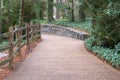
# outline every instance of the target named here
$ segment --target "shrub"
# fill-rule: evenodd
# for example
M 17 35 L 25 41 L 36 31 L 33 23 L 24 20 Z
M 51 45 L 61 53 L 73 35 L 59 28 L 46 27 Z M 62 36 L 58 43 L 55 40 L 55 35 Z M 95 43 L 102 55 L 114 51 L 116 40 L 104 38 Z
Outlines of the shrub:
M 53 22 L 53 24 L 60 25 L 62 26 L 75 28 L 81 30 L 83 30 L 89 32 L 92 24 L 91 19 L 90 20 L 86 20 L 86 21 L 80 23 L 76 22 L 70 22 L 67 20 L 63 20 L 65 19 L 61 20 L 60 20 Z
M 10 45 L 9 44 L 7 41 L 2 41 L 0 44 L 0 48 L 2 48 Z
M 92 22 L 93 22 L 91 34 L 91 36 L 95 37 L 96 43 L 97 41 L 96 45 L 100 45 L 101 46 L 114 48 L 114 44 L 115 46 L 120 40 L 119 36 L 120 37 L 119 31 L 120 33 L 120 10 L 119 6 L 120 8 L 119 2 L 120 4 L 120 0 L 102 0 L 104 1 L 99 0 L 95 1 L 97 0 L 87 0 L 88 2 L 86 3 L 89 3 L 88 6 L 89 9 L 88 10 L 92 16 L 93 20 Z
M 85 45 L 87 49 L 91 51 L 99 57 L 103 59 L 104 59 L 114 67 L 118 69 L 120 69 L 120 43 L 118 43 L 117 46 L 116 44 L 114 49 L 107 48 L 102 46 L 94 45 L 92 44 L 94 43 L 93 40 L 95 38 L 92 37 L 90 38 L 85 41 Z

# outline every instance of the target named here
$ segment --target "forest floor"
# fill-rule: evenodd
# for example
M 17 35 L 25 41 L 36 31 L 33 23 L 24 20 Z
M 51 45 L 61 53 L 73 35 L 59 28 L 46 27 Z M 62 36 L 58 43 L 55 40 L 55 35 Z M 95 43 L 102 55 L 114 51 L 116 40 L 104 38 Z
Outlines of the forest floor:
M 35 48 L 27 58 L 21 63 L 20 63 L 19 67 L 16 68 L 9 73 L 9 76 L 4 79 L 5 80 L 120 80 L 120 72 L 117 70 L 113 68 L 105 62 L 102 61 L 93 55 L 85 49 L 84 42 L 79 40 L 74 39 L 60 36 L 50 35 L 42 35 L 42 40 Z

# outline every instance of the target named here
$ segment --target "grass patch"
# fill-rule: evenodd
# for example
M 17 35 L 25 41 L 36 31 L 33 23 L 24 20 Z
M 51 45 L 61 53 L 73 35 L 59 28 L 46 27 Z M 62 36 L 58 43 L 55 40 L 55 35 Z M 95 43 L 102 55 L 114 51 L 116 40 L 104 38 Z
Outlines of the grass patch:
M 31 21 L 33 21 L 33 23 L 35 23 L 46 24 L 47 24 L 47 20 L 40 20 L 36 19 Z

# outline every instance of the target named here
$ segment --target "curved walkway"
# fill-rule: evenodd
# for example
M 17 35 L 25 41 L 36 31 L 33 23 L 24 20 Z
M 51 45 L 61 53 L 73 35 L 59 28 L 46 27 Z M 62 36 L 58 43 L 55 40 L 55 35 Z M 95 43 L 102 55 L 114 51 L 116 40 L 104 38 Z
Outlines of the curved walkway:
M 78 40 L 64 37 L 51 35 L 42 35 L 43 40 L 39 43 L 32 53 L 28 57 L 14 72 L 13 70 L 13 73 L 5 79 L 3 80 L 120 80 L 120 72 L 112 68 L 112 67 L 101 61 L 97 58 L 85 50 L 84 46 L 83 41 Z

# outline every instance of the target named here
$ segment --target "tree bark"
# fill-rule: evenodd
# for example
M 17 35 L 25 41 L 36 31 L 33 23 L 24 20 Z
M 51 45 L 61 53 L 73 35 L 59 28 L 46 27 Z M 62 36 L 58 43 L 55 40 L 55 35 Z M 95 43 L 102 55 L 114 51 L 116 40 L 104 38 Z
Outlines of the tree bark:
M 23 23 L 24 17 L 24 0 L 22 0 L 22 13 L 21 11 L 22 15 L 21 13 L 21 19 L 22 19 L 21 23 Z
M 74 16 L 74 1 L 73 0 L 71 1 L 72 5 L 71 14 L 71 21 L 74 22 L 75 21 Z
M 60 12 L 59 8 L 55 7 L 54 11 L 55 9 L 55 18 L 58 19 L 60 18 Z M 55 0 L 55 3 L 60 3 L 60 0 Z
M 3 0 L 0 0 L 0 35 L 2 32 L 2 8 L 3 2 L 2 4 Z
M 21 0 L 20 3 L 20 18 L 19 27 L 23 24 L 24 16 L 24 0 Z

